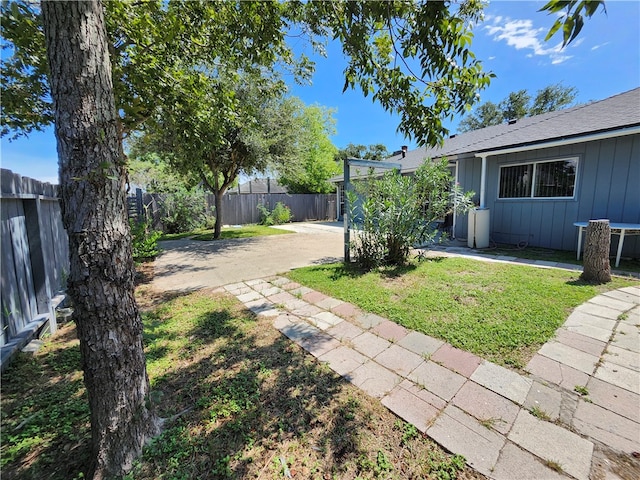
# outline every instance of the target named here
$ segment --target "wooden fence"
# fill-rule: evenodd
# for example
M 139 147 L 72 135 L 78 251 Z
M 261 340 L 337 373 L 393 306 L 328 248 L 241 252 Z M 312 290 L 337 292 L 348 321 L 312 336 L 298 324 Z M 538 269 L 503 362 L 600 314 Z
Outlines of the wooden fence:
M 55 308 L 65 298 L 61 292 L 65 287 L 68 264 L 68 238 L 62 224 L 60 207 L 55 186 L 18 175 L 3 168 L 0 172 L 0 199 L 1 221 L 0 225 L 1 273 L 1 321 L 0 344 L 2 348 L 1 367 L 3 371 L 8 359 L 37 333 L 48 325 L 52 332 L 56 329 Z
M 332 194 L 325 195 L 319 194 L 244 194 L 228 193 L 223 196 L 222 209 L 224 224 L 232 225 L 255 224 L 260 222 L 259 204 L 266 206 L 270 211 L 279 201 L 290 208 L 293 222 L 320 220 L 327 220 L 331 221 L 336 219 L 336 196 Z M 129 197 L 129 217 L 133 219 L 142 218 L 148 218 L 155 229 L 161 230 L 162 207 L 163 195 L 143 193 L 139 188 L 135 194 Z M 206 195 L 207 211 L 215 216 L 214 195 Z

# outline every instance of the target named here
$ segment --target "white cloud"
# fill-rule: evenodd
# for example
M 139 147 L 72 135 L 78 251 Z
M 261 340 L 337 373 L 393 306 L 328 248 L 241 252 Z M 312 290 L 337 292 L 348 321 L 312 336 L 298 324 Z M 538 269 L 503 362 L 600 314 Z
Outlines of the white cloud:
M 592 47 L 591 46 L 591 51 L 593 51 L 605 46 L 611 43 L 609 42 L 604 42 L 606 43 L 599 44 Z
M 545 56 L 549 58 L 552 64 L 559 64 L 573 57 L 564 53 L 561 42 L 553 46 L 548 46 L 544 40 L 547 30 L 544 28 L 535 28 L 532 20 L 526 19 L 511 19 L 507 17 L 496 16 L 498 17 L 486 16 L 486 24 L 483 28 L 496 41 L 505 41 L 508 45 L 513 47 L 518 50 L 529 50 L 527 56 Z

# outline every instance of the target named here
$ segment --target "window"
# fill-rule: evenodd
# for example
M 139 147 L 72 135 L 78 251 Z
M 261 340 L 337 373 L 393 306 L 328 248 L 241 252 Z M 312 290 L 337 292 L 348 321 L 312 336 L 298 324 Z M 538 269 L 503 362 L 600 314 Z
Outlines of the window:
M 540 162 L 500 167 L 499 190 L 499 198 L 503 199 L 510 198 L 574 198 L 575 184 L 578 158 L 571 158 L 562 160 Z

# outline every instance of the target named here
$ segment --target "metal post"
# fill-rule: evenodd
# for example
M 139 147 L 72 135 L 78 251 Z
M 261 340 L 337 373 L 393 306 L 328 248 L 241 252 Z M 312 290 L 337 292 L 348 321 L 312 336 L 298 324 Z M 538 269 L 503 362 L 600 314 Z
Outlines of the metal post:
M 344 231 L 344 263 L 350 263 L 350 241 L 349 218 L 349 203 L 347 194 L 350 182 L 350 170 L 349 159 L 345 158 L 343 169 L 343 175 L 344 211 L 343 215 Z

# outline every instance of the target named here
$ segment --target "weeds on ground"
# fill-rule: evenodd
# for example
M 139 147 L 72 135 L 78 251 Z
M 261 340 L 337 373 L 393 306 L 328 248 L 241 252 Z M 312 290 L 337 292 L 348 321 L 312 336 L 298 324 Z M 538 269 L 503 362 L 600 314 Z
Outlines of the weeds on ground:
M 465 467 L 463 458 L 447 454 L 410 425 L 400 421 L 380 404 L 316 361 L 272 327 L 270 319 L 255 316 L 230 296 L 200 292 L 174 298 L 155 296 L 156 306 L 144 301 L 144 340 L 153 398 L 161 416 L 168 419 L 163 432 L 145 450 L 127 479 L 282 478 L 287 470 L 293 478 L 316 479 L 332 478 L 341 479 L 483 479 L 480 475 Z M 23 357 L 3 375 L 1 446 L 3 479 L 80 479 L 89 456 L 89 419 L 73 323 L 62 327 L 35 357 Z

